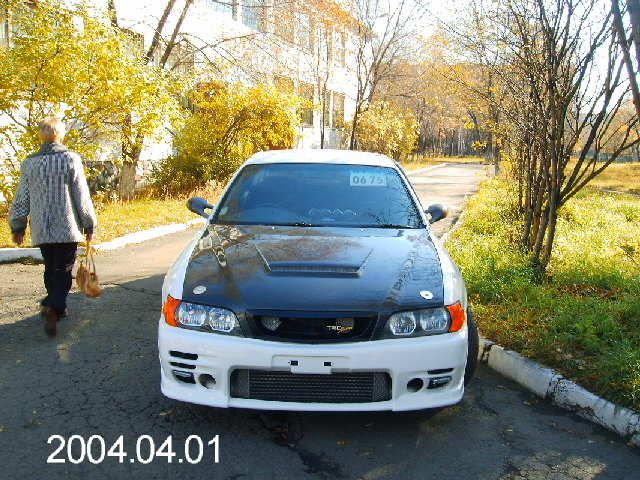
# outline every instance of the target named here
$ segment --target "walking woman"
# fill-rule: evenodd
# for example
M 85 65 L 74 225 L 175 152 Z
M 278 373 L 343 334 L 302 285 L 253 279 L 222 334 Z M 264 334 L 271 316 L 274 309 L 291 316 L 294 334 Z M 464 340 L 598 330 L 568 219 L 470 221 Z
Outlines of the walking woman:
M 26 158 L 22 164 L 20 181 L 9 215 L 9 220 L 14 242 L 19 245 L 23 243 L 27 224 L 30 223 L 32 244 L 40 248 L 45 263 L 44 280 L 47 295 L 41 302 L 41 310 L 45 323 L 45 332 L 50 336 L 56 336 L 57 321 L 66 315 L 66 300 L 72 284 L 72 270 L 75 262 L 78 243 L 92 238 L 97 222 L 93 204 L 91 199 L 80 156 L 62 145 L 65 133 L 65 123 L 54 117 L 47 117 L 40 124 L 40 137 L 42 145 L 39 151 Z

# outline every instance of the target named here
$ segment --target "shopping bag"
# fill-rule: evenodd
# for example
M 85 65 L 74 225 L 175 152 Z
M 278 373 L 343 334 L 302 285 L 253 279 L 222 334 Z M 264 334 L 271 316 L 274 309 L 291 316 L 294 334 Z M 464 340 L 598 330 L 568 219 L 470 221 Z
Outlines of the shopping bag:
M 80 291 L 82 291 L 87 297 L 94 298 L 100 296 L 102 291 L 96 269 L 95 258 L 95 250 L 88 241 L 85 246 L 85 252 L 79 256 L 79 266 L 76 273 L 76 283 Z

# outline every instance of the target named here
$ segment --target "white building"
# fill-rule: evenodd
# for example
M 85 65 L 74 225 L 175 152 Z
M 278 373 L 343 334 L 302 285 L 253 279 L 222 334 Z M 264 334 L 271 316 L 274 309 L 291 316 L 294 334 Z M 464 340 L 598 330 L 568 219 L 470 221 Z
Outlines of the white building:
M 310 9 L 312 2 L 301 1 L 296 4 L 290 0 L 194 0 L 187 11 L 177 37 L 177 43 L 166 65 L 167 68 L 208 68 L 213 64 L 220 68 L 219 73 L 224 79 L 246 83 L 268 82 L 282 88 L 294 91 L 314 105 L 302 114 L 302 125 L 297 142 L 298 147 L 313 148 L 341 148 L 345 120 L 350 118 L 354 110 L 357 84 L 355 73 L 346 67 L 353 64 L 352 34 L 338 22 Z M 119 26 L 138 35 L 146 51 L 151 43 L 154 33 L 167 2 L 148 0 L 114 0 Z M 170 37 L 185 5 L 185 0 L 178 0 L 163 29 L 162 36 L 165 40 Z M 143 152 L 142 160 L 153 160 L 166 157 L 169 145 L 156 145 Z M 314 3 L 336 6 L 335 2 L 325 0 Z M 100 0 L 103 9 L 107 8 L 108 0 Z M 155 62 L 161 59 L 156 55 Z
M 248 84 L 269 83 L 307 98 L 309 107 L 301 115 L 302 123 L 296 143 L 300 148 L 340 148 L 343 144 L 343 127 L 354 111 L 357 81 L 353 67 L 355 59 L 351 17 L 347 10 L 348 0 L 177 0 L 161 32 L 161 47 L 153 59 L 158 64 L 167 42 L 171 37 L 185 7 L 189 6 L 177 33 L 175 45 L 164 68 L 193 70 L 207 76 Z M 107 13 L 111 2 L 115 8 L 118 26 L 129 33 L 142 51 L 147 51 L 152 42 L 159 21 L 169 0 L 94 0 L 90 6 Z M 170 137 L 162 141 L 148 142 L 143 150 L 138 171 L 140 175 L 147 173 L 149 164 L 165 158 L 173 152 Z M 12 28 L 10 11 L 0 9 L 0 44 L 9 45 Z M 105 143 L 96 161 L 119 157 L 120 145 Z M 61 0 L 72 10 L 79 0 Z M 0 125 L 10 124 L 12 119 L 2 115 Z M 9 157 L 10 152 L 3 152 L 0 144 L 0 156 Z M 37 1 L 27 0 L 34 6 Z

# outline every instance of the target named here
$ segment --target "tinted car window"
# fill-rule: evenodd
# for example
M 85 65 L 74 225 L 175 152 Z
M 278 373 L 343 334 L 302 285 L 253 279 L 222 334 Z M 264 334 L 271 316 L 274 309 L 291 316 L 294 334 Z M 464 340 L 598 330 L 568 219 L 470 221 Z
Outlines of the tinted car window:
M 340 164 L 305 164 L 283 163 L 279 164 L 248 165 L 239 173 L 221 203 L 215 222 L 229 224 L 297 225 L 329 226 L 422 228 L 422 223 L 418 210 L 401 177 L 394 168 Z

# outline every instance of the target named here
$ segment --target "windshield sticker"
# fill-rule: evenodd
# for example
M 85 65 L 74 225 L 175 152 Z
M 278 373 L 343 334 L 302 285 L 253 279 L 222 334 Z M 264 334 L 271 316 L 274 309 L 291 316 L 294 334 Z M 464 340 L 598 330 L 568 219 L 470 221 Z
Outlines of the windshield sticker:
M 350 171 L 350 186 L 363 187 L 387 187 L 386 178 L 385 173 L 378 173 L 367 171 Z

